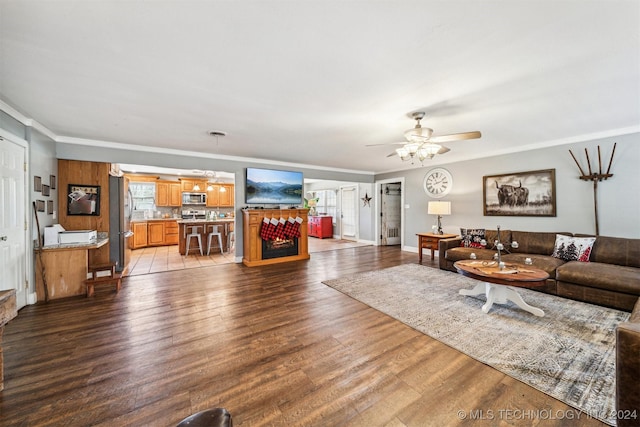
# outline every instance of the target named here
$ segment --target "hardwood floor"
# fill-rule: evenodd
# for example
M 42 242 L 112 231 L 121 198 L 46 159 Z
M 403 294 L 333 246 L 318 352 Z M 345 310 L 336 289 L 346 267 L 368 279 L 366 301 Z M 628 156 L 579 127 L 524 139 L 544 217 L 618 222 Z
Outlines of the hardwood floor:
M 231 263 L 235 262 L 235 252 L 221 254 L 219 251 L 212 250 L 208 256 L 205 254 L 204 256 L 192 254 L 185 256 L 181 255 L 178 251 L 178 245 L 170 245 L 137 249 L 132 251 L 128 269 L 124 274 L 134 276 L 162 272 L 195 268 Z M 370 244 L 338 239 L 327 239 L 309 238 L 309 253 L 313 253 L 334 250 L 365 246 L 371 245 Z
M 220 405 L 231 412 L 235 426 L 445 426 L 449 425 L 578 426 L 601 426 L 605 425 L 534 389 L 460 353 L 323 284 L 322 280 L 417 261 L 417 254 L 400 251 L 397 247 L 365 247 L 315 253 L 310 260 L 248 269 L 240 264 L 227 264 L 124 278 L 122 291 L 116 295 L 111 288 L 97 288 L 95 298 L 79 297 L 26 307 L 4 328 L 5 390 L 0 393 L 0 425 L 9 426 L 171 426 L 192 413 Z M 426 257 L 425 264 L 437 265 Z

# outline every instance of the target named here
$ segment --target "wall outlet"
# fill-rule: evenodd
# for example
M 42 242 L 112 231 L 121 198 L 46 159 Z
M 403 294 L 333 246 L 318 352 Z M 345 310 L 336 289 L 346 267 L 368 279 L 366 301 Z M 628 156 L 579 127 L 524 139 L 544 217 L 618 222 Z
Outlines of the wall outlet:
M 57 211 L 54 210 L 52 213 L 52 218 L 54 221 L 57 217 Z

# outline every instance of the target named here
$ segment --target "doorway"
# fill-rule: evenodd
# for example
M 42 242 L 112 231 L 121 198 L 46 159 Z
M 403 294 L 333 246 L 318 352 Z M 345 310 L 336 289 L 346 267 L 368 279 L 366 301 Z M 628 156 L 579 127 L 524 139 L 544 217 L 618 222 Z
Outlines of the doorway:
M 340 228 L 340 235 L 341 239 L 346 240 L 357 241 L 358 237 L 357 222 L 357 185 L 340 186 L 341 213 L 340 216 L 341 223 Z
M 375 224 L 376 241 L 378 245 L 399 245 L 404 248 L 404 217 L 405 219 L 404 177 L 399 177 L 383 180 L 376 182 L 376 192 L 379 196 L 376 201 L 376 217 L 380 219 Z
M 16 300 L 18 310 L 27 304 L 27 279 L 26 275 L 27 269 L 27 239 L 28 233 L 26 215 L 26 201 L 25 196 L 27 192 L 25 175 L 26 153 L 26 147 L 12 141 L 0 137 L 0 156 L 3 160 L 0 164 L 0 200 L 4 200 L 0 207 L 0 272 L 0 290 L 16 289 Z
M 401 196 L 402 194 L 400 182 L 384 183 L 380 189 L 381 207 L 380 223 L 381 235 L 381 240 L 380 245 L 397 245 L 401 244 Z

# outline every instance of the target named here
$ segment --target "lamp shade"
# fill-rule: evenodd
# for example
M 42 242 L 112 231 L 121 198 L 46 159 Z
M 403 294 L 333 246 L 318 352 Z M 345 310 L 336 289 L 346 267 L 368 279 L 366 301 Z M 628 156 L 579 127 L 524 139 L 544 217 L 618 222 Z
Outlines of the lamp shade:
M 433 215 L 451 215 L 451 202 L 447 201 L 428 201 L 428 214 Z

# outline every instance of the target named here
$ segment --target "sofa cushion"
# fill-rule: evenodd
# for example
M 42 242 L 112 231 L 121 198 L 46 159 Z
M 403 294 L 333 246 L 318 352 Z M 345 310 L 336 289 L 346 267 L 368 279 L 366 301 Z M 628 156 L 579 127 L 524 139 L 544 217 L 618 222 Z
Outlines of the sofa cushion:
M 588 287 L 603 289 L 640 296 L 640 269 L 596 262 L 585 263 L 576 261 L 570 261 L 557 268 L 556 273 L 556 279 L 559 281 L 573 283 Z
M 470 248 L 483 248 L 487 245 L 482 243 L 485 239 L 485 229 L 460 228 L 460 231 L 462 239 L 460 245 L 461 247 Z
M 511 239 L 518 242 L 518 248 L 511 249 L 511 252 L 522 253 L 547 255 L 551 255 L 553 252 L 555 244 L 556 236 L 558 234 L 572 235 L 572 233 L 566 232 L 537 232 L 515 231 L 511 231 Z
M 589 258 L 592 250 L 593 245 L 596 240 L 596 237 L 577 237 L 558 234 L 557 233 L 553 252 L 551 256 L 567 261 L 574 261 L 589 262 Z
M 520 264 L 525 264 L 525 259 L 529 257 L 532 261 L 532 266 L 543 270 L 549 274 L 553 280 L 556 276 L 556 269 L 566 262 L 562 260 L 551 256 L 544 255 L 514 253 L 510 254 L 502 254 L 502 261 Z
M 640 268 L 640 239 L 634 239 L 602 236 L 598 236 L 593 246 L 590 261 Z
M 476 259 L 483 260 L 492 260 L 496 252 L 488 249 L 474 248 L 457 247 L 455 248 L 451 248 L 446 250 L 445 256 L 447 261 L 454 262 L 461 260 L 467 260 L 471 258 L 471 254 L 474 253 L 476 254 Z

